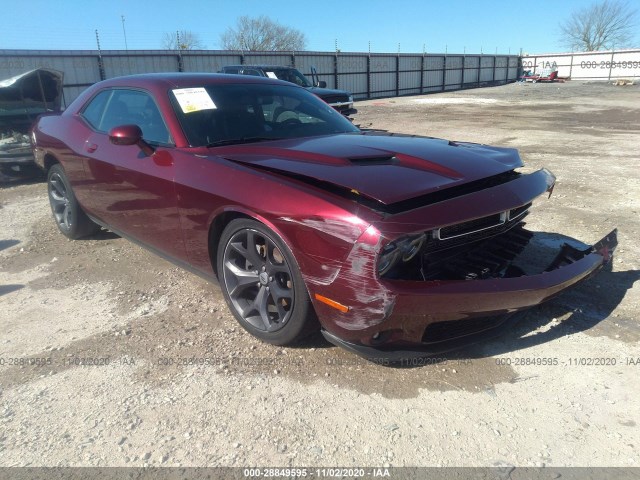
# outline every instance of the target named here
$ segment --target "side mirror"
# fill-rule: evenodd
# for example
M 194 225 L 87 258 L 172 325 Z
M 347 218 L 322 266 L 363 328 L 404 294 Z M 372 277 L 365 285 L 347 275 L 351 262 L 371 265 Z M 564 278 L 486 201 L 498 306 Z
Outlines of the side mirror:
M 113 127 L 109 132 L 109 139 L 111 143 L 115 145 L 126 146 L 136 145 L 148 156 L 154 155 L 155 149 L 145 141 L 142 136 L 142 131 L 139 126 L 132 124 L 124 125 Z
M 327 85 L 325 81 L 323 81 L 319 80 L 318 74 L 315 66 L 311 66 L 311 68 L 312 84 L 316 87 L 322 88 L 326 88 Z
M 142 131 L 139 126 L 131 124 L 132 125 L 125 125 L 113 127 L 109 132 L 109 138 L 112 144 L 125 146 L 134 145 L 142 140 Z

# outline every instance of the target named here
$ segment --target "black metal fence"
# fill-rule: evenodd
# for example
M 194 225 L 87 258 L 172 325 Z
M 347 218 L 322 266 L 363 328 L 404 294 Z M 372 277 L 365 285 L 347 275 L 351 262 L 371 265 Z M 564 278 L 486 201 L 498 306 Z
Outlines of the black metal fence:
M 38 67 L 52 68 L 64 72 L 65 77 L 64 92 L 67 105 L 87 87 L 101 80 L 123 75 L 158 72 L 219 72 L 224 65 L 241 64 L 262 64 L 286 66 L 294 66 L 306 75 L 310 75 L 312 65 L 316 69 L 320 79 L 326 81 L 328 87 L 342 89 L 353 93 L 355 99 L 365 99 L 405 95 L 411 95 L 508 83 L 517 79 L 519 72 L 520 58 L 515 55 L 412 54 L 306 52 L 285 53 L 265 52 L 199 51 L 98 51 L 0 50 L 0 79 L 7 78 Z

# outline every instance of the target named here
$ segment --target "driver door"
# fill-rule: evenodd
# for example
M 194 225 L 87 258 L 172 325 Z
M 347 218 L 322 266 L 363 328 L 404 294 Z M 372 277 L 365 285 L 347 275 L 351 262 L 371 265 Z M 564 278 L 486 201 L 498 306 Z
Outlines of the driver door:
M 80 114 L 93 129 L 84 143 L 83 161 L 85 165 L 86 193 L 83 203 L 106 225 L 172 257 L 183 258 L 185 253 L 180 226 L 174 182 L 173 147 L 169 132 L 158 108 L 149 92 L 131 89 L 111 89 L 100 92 Z M 138 146 L 112 145 L 107 134 L 113 127 L 126 124 L 137 124 L 142 130 L 144 139 L 156 149 L 155 155 L 146 156 Z

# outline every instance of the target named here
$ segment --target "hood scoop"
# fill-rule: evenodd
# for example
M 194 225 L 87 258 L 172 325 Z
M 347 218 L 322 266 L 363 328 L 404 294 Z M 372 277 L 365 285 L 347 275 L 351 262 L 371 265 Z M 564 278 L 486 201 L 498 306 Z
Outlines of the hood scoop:
M 371 165 L 392 165 L 399 164 L 399 160 L 397 157 L 392 155 L 393 156 L 386 156 L 364 157 L 360 157 L 346 158 L 351 164 L 356 165 L 364 166 Z

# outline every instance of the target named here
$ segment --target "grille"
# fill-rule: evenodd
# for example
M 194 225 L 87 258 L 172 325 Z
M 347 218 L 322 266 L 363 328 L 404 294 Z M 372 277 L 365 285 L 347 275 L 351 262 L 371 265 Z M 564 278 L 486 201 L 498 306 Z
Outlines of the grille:
M 414 280 L 470 280 L 521 276 L 524 272 L 513 263 L 516 258 L 524 249 L 532 237 L 532 233 L 523 228 L 525 224 L 523 220 L 529 212 L 530 202 L 528 204 L 498 213 L 425 232 L 427 236 L 420 254 L 405 262 L 400 262 L 384 274 L 384 278 Z M 374 163 L 383 159 L 371 158 L 351 159 Z
M 520 271 L 511 266 L 512 262 L 524 249 L 532 237 L 532 233 L 523 229 L 521 225 L 501 234 L 470 244 L 458 245 L 452 248 L 428 253 L 423 257 L 423 267 L 422 274 L 424 280 L 458 280 L 463 279 L 468 280 L 515 276 L 521 275 Z
M 533 204 L 529 203 L 526 205 L 512 209 L 509 212 L 508 216 L 508 220 L 514 220 L 526 213 L 531 206 Z
M 348 102 L 348 96 L 342 95 L 323 95 L 322 98 L 325 102 L 331 104 L 331 103 L 342 102 Z
M 528 213 L 532 203 L 514 208 L 508 211 L 468 221 L 434 230 L 431 235 L 435 241 L 430 242 L 425 251 L 434 251 L 476 241 L 503 233 L 520 224 Z
M 459 236 L 466 235 L 503 224 L 505 220 L 505 216 L 502 213 L 493 215 L 461 223 L 441 228 L 437 232 L 437 238 L 444 240 Z

